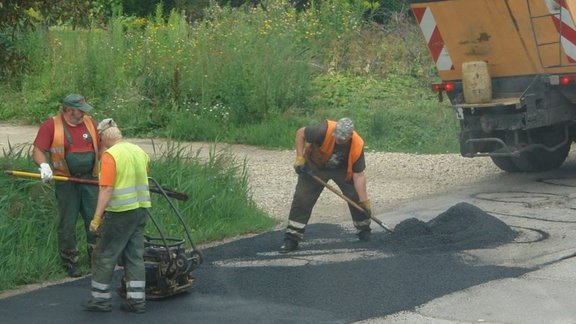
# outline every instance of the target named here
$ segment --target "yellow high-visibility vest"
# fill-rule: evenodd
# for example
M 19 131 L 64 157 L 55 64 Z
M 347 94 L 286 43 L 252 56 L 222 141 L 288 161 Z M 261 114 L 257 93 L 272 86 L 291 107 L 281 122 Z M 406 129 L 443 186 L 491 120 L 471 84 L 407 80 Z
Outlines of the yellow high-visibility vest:
M 113 193 L 107 208 L 104 210 L 112 212 L 119 212 L 137 209 L 138 208 L 147 208 L 151 207 L 150 192 L 149 194 L 147 167 L 149 162 L 149 157 L 139 146 L 126 142 L 121 142 L 112 146 L 106 151 L 114 157 L 116 168 L 116 174 Z

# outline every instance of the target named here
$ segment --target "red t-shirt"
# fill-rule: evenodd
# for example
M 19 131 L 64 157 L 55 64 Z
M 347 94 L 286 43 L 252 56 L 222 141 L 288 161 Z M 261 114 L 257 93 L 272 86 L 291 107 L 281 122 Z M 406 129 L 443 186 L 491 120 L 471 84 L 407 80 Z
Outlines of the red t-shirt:
M 88 130 L 84 124 L 72 126 L 64 121 L 63 122 L 64 127 L 67 128 L 73 143 L 71 145 L 65 135 L 64 144 L 66 153 L 75 153 L 90 152 L 94 151 L 93 145 L 93 141 Z M 54 131 L 54 120 L 51 118 L 42 123 L 39 128 L 37 135 L 34 141 L 33 145 L 42 151 L 45 152 L 49 150 L 53 141 Z M 83 118 L 88 118 L 93 123 L 95 130 L 97 126 L 96 122 L 91 118 L 87 116 Z

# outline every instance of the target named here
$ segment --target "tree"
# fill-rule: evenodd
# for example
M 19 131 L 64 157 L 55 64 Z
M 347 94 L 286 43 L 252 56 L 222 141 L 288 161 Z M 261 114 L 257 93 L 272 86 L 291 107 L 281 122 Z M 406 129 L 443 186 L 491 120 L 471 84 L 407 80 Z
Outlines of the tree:
M 38 7 L 41 1 L 25 0 L 1 0 L 0 5 L 0 79 L 4 79 L 8 77 L 12 77 L 16 75 L 20 72 L 25 69 L 25 58 L 18 49 L 16 45 L 18 36 L 34 28 L 33 17 L 28 11 Z
M 18 40 L 22 38 L 39 26 L 48 26 L 62 24 L 69 24 L 74 28 L 81 26 L 88 26 L 90 23 L 91 12 L 92 6 L 100 4 L 103 2 L 112 2 L 116 0 L 101 0 L 97 1 L 75 0 L 0 0 L 0 79 L 5 79 L 10 77 L 14 77 L 27 70 L 27 64 L 26 55 L 18 48 Z

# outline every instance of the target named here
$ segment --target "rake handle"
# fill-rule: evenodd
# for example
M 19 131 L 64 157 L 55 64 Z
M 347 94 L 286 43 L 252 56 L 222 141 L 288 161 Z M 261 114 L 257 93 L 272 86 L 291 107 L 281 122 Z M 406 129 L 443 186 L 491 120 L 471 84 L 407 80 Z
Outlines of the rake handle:
M 155 186 L 149 186 L 149 191 L 156 193 L 160 193 L 164 192 L 167 196 L 183 201 L 187 201 L 189 197 L 187 194 Z M 52 180 L 59 181 L 66 181 L 79 183 L 91 185 L 99 185 L 98 180 L 85 179 L 70 177 L 54 175 Z M 32 178 L 41 179 L 41 175 L 38 173 L 36 173 L 21 171 L 5 170 L 4 173 L 9 175 L 23 177 L 28 177 Z

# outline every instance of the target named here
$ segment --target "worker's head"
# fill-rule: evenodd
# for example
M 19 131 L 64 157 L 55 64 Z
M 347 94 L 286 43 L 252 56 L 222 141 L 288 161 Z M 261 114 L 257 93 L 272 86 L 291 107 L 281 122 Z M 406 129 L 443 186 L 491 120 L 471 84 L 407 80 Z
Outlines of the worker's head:
M 81 124 L 83 121 L 84 114 L 89 112 L 94 108 L 87 103 L 84 97 L 78 94 L 70 94 L 63 99 L 62 109 L 67 118 L 65 119 L 69 122 L 73 124 Z
M 346 117 L 339 119 L 338 121 L 332 135 L 335 137 L 336 141 L 338 144 L 342 144 L 350 140 L 352 136 L 352 134 L 354 130 L 354 125 L 351 119 Z
M 106 118 L 101 121 L 98 125 L 97 130 L 100 137 L 101 142 L 105 147 L 109 147 L 118 141 L 122 139 L 122 134 L 120 130 L 115 122 L 112 118 Z

